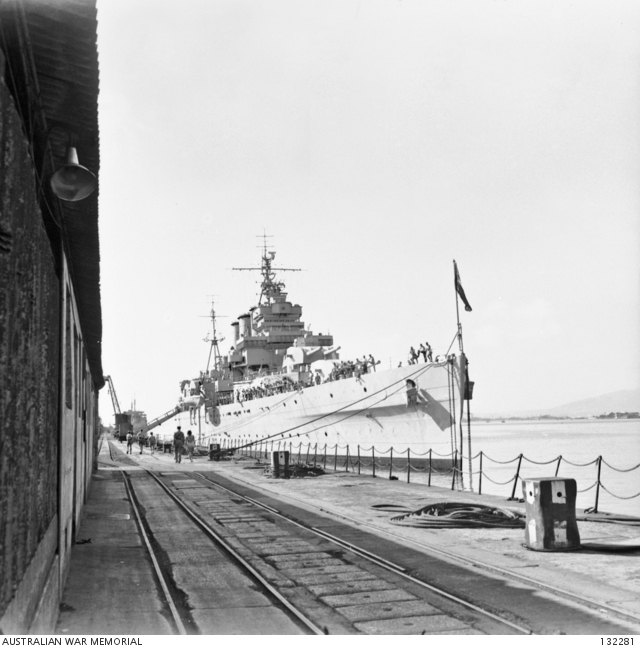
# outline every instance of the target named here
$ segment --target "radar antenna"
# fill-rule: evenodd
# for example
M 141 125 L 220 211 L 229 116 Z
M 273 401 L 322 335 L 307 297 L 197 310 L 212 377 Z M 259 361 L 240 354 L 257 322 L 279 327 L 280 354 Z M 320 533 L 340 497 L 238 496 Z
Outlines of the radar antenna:
M 257 270 L 261 271 L 262 276 L 261 291 L 258 305 L 262 305 L 264 297 L 266 304 L 270 304 L 278 298 L 285 299 L 287 295 L 283 290 L 285 286 L 284 282 L 275 280 L 276 275 L 276 271 L 289 271 L 294 272 L 303 270 L 299 268 L 273 268 L 272 263 L 276 255 L 275 251 L 267 251 L 267 241 L 268 235 L 264 234 L 258 238 L 263 238 L 262 253 L 262 263 L 260 268 L 252 267 L 235 268 L 231 269 L 240 271 L 249 270 L 253 271 Z

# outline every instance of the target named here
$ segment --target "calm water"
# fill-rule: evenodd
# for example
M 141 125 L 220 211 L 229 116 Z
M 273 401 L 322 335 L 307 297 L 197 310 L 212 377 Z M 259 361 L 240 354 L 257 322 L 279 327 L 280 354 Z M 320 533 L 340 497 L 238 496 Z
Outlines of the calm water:
M 603 461 L 600 481 L 605 488 L 617 496 L 629 497 L 640 492 L 640 468 L 623 473 L 612 470 L 604 462 L 618 469 L 627 469 L 640 464 L 640 420 L 593 420 L 472 423 L 472 455 L 476 456 L 481 450 L 484 455 L 482 493 L 510 496 L 513 484 L 501 486 L 493 484 L 487 477 L 496 482 L 505 482 L 514 476 L 518 462 L 501 465 L 490 460 L 511 461 L 521 453 L 526 457 L 537 462 L 546 462 L 562 455 L 563 459 L 579 464 L 591 463 L 601 454 Z M 576 478 L 579 491 L 577 509 L 594 506 L 596 487 L 586 490 L 597 481 L 597 467 L 596 463 L 583 467 L 571 466 L 562 460 L 558 476 Z M 616 499 L 601 487 L 598 510 L 640 516 L 640 496 L 629 500 Z M 520 475 L 524 477 L 550 477 L 555 475 L 557 462 L 540 466 L 523 459 Z M 473 490 L 478 491 L 478 474 L 473 476 Z M 474 472 L 479 471 L 479 461 L 476 457 L 473 467 Z M 520 485 L 515 494 L 522 498 Z

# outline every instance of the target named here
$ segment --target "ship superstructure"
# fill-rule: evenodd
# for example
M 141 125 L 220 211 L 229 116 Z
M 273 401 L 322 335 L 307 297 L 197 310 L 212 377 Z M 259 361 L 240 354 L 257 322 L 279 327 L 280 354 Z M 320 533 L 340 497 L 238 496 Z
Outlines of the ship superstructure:
M 302 319 L 302 307 L 288 300 L 284 282 L 275 280 L 276 274 L 272 264 L 276 254 L 264 247 L 260 271 L 262 275 L 261 290 L 258 304 L 242 315 L 231 325 L 233 329 L 233 345 L 226 360 L 234 383 L 254 378 L 256 373 L 271 374 L 283 371 L 293 380 L 307 380 L 311 362 L 321 360 L 336 360 L 338 356 L 331 335 L 315 334 L 306 328 Z M 278 271 L 295 271 L 300 269 L 283 268 Z M 238 268 L 234 270 L 259 270 L 252 268 Z

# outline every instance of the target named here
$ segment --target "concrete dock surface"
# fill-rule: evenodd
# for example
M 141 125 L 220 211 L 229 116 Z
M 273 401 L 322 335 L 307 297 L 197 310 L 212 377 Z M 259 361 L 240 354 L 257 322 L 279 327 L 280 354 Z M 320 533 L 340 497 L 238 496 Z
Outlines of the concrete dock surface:
M 119 460 L 113 462 L 105 439 L 99 455 L 99 464 L 84 511 L 74 550 L 57 628 L 58 633 L 87 634 L 167 634 L 171 632 L 164 605 L 145 556 L 145 551 L 121 480 L 117 480 L 121 467 L 134 472 L 139 467 L 157 471 L 201 472 L 259 489 L 286 503 L 341 521 L 428 554 L 435 554 L 450 562 L 536 586 L 544 593 L 545 588 L 590 602 L 593 609 L 608 607 L 618 611 L 626 627 L 638 633 L 640 629 L 640 552 L 584 549 L 568 552 L 536 552 L 524 547 L 524 529 L 489 528 L 428 529 L 395 524 L 391 520 L 397 513 L 379 510 L 381 505 L 392 505 L 413 510 L 438 502 L 463 502 L 524 511 L 524 505 L 497 497 L 439 487 L 342 472 L 330 472 L 318 477 L 274 479 L 265 474 L 258 462 L 251 458 L 214 462 L 203 456 L 176 464 L 171 454 L 160 452 L 128 455 L 126 468 Z M 578 520 L 581 543 L 615 547 L 616 543 L 640 541 L 640 527 L 631 521 L 620 523 Z M 264 629 L 247 621 L 245 633 L 278 633 L 278 629 Z M 219 626 L 215 633 L 233 633 Z

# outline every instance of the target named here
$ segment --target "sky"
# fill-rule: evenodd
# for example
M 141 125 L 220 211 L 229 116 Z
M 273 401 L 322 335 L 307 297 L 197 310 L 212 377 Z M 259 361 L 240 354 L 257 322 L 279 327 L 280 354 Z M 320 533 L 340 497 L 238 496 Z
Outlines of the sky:
M 208 316 L 214 299 L 223 354 L 231 343 L 231 322 L 257 302 L 259 273 L 231 268 L 259 266 L 264 233 L 278 265 L 302 271 L 282 273 L 291 301 L 303 306 L 303 319 L 315 332 L 332 333 L 344 360 L 372 353 L 385 369 L 406 360 L 409 347 L 428 341 L 436 354 L 447 352 L 457 333 L 453 259 L 473 312 L 459 312 L 475 390 L 471 413 L 511 412 L 550 407 L 615 391 L 640 388 L 640 111 L 640 4 L 634 1 L 385 0 L 98 0 L 100 83 L 100 227 L 104 373 L 112 377 L 123 410 L 133 404 L 153 418 L 176 405 L 180 380 L 197 376 L 206 367 L 212 326 Z M 101 410 L 107 424 L 114 421 L 105 389 Z

